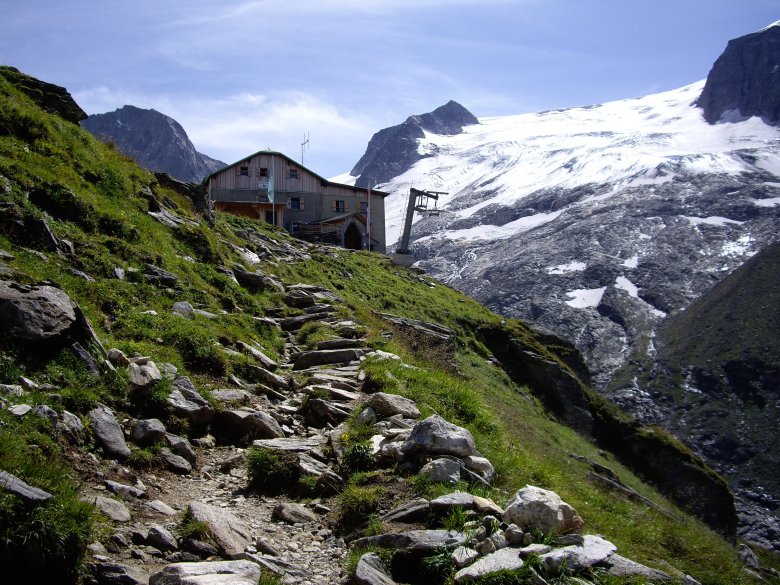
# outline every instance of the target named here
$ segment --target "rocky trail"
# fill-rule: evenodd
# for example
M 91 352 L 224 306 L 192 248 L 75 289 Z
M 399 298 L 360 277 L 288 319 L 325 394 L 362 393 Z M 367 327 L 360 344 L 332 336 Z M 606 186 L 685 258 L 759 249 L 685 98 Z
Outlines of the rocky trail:
M 126 369 L 133 393 L 148 393 L 159 384 L 171 383 L 166 406 L 189 426 L 191 440 L 170 432 L 159 419 L 119 415 L 103 404 L 87 412 L 89 430 L 72 413 L 23 402 L 36 381 L 3 387 L 3 406 L 17 417 L 41 417 L 50 421 L 52 432 L 69 439 L 68 462 L 82 477 L 81 499 L 95 505 L 103 520 L 98 539 L 90 545 L 85 582 L 95 585 L 179 585 L 289 583 L 304 585 L 343 583 L 383 584 L 431 582 L 431 557 L 454 568 L 454 583 L 470 582 L 499 571 L 516 571 L 529 583 L 544 584 L 550 578 L 577 574 L 581 584 L 604 574 L 626 578 L 639 575 L 651 583 L 697 582 L 669 566 L 662 572 L 620 557 L 612 543 L 597 535 L 581 534 L 584 520 L 554 492 L 526 485 L 503 507 L 486 498 L 459 490 L 429 501 L 413 495 L 408 478 L 414 473 L 434 483 L 489 488 L 495 470 L 480 453 L 470 432 L 435 415 L 422 420 L 413 400 L 378 391 L 361 366 L 365 360 L 400 360 L 400 356 L 366 347 L 367 327 L 354 320 L 332 291 L 309 285 L 279 286 L 287 305 L 300 311 L 296 317 L 262 317 L 286 335 L 287 343 L 278 364 L 257 345 L 236 340 L 234 347 L 253 359 L 251 382 L 231 375 L 224 388 L 210 390 L 208 401 L 188 377 L 180 376 L 173 365 L 155 362 L 152 356 L 127 356 L 115 348 L 105 352 L 106 366 Z M 345 525 L 339 496 L 347 487 L 348 459 L 357 455 L 369 458 L 373 467 L 397 469 L 385 481 L 394 486 L 375 512 L 381 529 Z M 73 303 L 59 289 L 3 283 L 12 306 L 24 311 L 24 298 L 51 309 L 39 331 L 52 331 L 52 324 L 76 321 Z M 306 479 L 311 491 L 303 497 L 291 483 L 288 494 L 277 469 L 250 462 L 252 451 L 287 463 L 287 473 Z M 310 351 L 302 348 L 297 333 L 304 324 L 317 321 L 333 334 Z M 0 486 L 33 503 L 49 495 L 6 473 Z M 438 325 L 383 315 L 390 323 L 440 338 L 448 332 Z M 346 435 L 357 426 L 370 430 L 370 453 L 350 448 Z M 388 563 L 371 551 L 361 556 L 353 576 L 346 571 L 348 549 L 393 551 Z M 193 319 L 192 307 L 177 302 L 172 311 Z M 460 516 L 463 522 L 444 530 L 441 518 Z M 154 453 L 147 466 L 138 458 L 141 452 Z M 99 344 L 90 326 L 81 333 Z M 755 562 L 746 549 L 747 563 Z

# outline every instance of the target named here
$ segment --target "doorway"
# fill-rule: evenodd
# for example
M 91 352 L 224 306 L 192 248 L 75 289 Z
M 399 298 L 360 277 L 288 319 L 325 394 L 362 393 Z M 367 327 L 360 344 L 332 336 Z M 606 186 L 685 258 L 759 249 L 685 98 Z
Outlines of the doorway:
M 358 227 L 353 223 L 351 223 L 346 230 L 344 236 L 344 247 L 348 249 L 358 250 L 362 250 L 362 235 Z

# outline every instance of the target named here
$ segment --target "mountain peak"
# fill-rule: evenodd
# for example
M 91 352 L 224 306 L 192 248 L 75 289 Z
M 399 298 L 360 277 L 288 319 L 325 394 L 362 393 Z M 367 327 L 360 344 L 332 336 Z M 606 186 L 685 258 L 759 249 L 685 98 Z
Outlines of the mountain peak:
M 425 131 L 439 135 L 455 135 L 461 133 L 464 126 L 480 123 L 478 119 L 462 105 L 452 100 L 428 113 L 410 116 L 401 124 L 384 129 L 374 134 L 368 145 L 365 153 L 349 174 L 358 178 L 355 185 L 363 187 L 379 184 L 401 174 L 412 167 L 418 161 L 428 155 L 418 153 L 418 140 L 425 137 Z
M 724 120 L 758 116 L 768 123 L 780 123 L 780 20 L 759 31 L 731 40 L 724 51 L 713 65 L 697 105 L 703 109 L 705 119 L 711 124 Z
M 197 152 L 183 127 L 174 119 L 153 109 L 145 109 L 130 105 L 126 105 L 114 111 L 90 116 L 82 122 L 82 126 L 97 137 L 113 142 L 121 152 L 133 158 L 141 165 L 150 170 L 164 172 L 179 180 L 197 182 L 212 172 L 225 166 L 224 163 Z

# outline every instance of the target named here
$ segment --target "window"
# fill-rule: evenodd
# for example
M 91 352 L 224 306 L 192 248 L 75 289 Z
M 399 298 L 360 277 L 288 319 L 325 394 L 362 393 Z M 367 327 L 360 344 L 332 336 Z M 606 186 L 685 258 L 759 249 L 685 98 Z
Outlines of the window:
M 360 213 L 365 214 L 367 214 L 368 206 L 368 202 L 366 201 L 360 201 Z
M 292 210 L 303 210 L 303 202 L 302 202 L 300 197 L 291 197 L 290 199 L 290 203 L 289 208 Z
M 291 169 L 293 168 L 289 169 L 289 179 L 297 179 L 299 178 L 297 169 Z
M 260 167 L 258 176 L 261 178 L 267 178 L 268 176 L 268 168 L 261 168 Z
M 249 167 L 247 166 L 240 166 L 239 169 L 239 175 L 242 176 L 249 176 Z
M 346 205 L 344 200 L 334 200 L 332 203 L 332 211 L 337 212 L 342 212 L 342 213 L 346 211 Z

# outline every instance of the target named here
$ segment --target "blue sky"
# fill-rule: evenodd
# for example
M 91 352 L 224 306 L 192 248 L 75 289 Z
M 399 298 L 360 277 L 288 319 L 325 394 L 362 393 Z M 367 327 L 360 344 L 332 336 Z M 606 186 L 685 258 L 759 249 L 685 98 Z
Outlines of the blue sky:
M 375 131 L 455 99 L 478 116 L 508 115 L 636 97 L 678 87 L 703 79 L 730 39 L 756 31 L 780 19 L 780 0 L 135 0 L 0 0 L 0 62 L 68 88 L 88 114 L 110 111 L 127 104 L 155 109 L 180 121 L 199 151 L 229 163 L 267 146 L 300 160 L 302 135 L 308 131 L 311 141 L 303 163 L 323 176 L 332 176 L 352 169 Z

